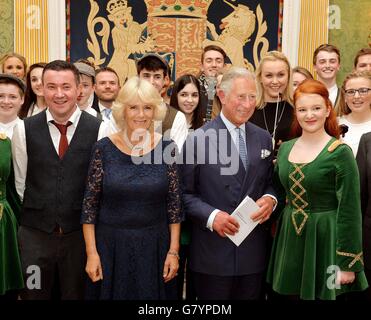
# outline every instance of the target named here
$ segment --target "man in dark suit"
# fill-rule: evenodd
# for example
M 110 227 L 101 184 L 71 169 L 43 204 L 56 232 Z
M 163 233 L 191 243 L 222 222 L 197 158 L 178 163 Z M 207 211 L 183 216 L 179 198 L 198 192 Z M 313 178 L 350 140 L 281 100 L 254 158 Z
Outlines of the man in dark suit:
M 356 158 L 359 170 L 360 178 L 361 203 L 363 220 L 363 242 L 364 264 L 364 269 L 369 285 L 371 282 L 371 132 L 365 134 L 361 137 L 357 154 Z M 363 296 L 367 301 L 371 301 L 371 288 L 369 287 L 365 292 Z
M 195 274 L 195 286 L 198 299 L 258 299 L 261 292 L 267 260 L 267 231 L 263 224 L 269 218 L 276 203 L 275 194 L 271 184 L 273 167 L 272 140 L 267 132 L 248 122 L 255 109 L 256 89 L 254 74 L 242 68 L 231 68 L 223 77 L 218 95 L 222 103 L 222 112 L 218 117 L 189 136 L 183 149 L 183 186 L 185 211 L 192 224 L 190 262 L 190 268 Z M 234 235 L 240 229 L 237 221 L 230 215 L 247 195 L 257 202 L 260 209 L 251 216 L 255 220 L 260 220 L 260 223 L 238 247 L 225 235 Z
M 86 261 L 84 242 L 80 222 L 83 196 L 92 147 L 99 137 L 104 136 L 104 127 L 101 127 L 101 121 L 78 108 L 76 104 L 80 89 L 79 82 L 79 73 L 75 66 L 65 61 L 56 60 L 45 66 L 42 77 L 45 100 L 48 108 L 39 114 L 24 120 L 14 131 L 12 147 L 17 192 L 24 201 L 20 219 L 20 227 L 18 235 L 24 279 L 26 287 L 21 294 L 21 299 L 50 299 L 55 285 L 54 280 L 59 278 L 60 288 L 61 299 L 82 299 L 85 285 L 85 274 L 84 270 Z

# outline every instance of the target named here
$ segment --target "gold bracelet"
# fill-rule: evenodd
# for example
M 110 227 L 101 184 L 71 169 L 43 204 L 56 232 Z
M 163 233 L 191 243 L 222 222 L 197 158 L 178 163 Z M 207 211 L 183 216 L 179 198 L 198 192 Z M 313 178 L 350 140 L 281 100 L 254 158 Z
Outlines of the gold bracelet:
M 180 258 L 180 257 L 178 253 L 179 252 L 173 251 L 168 251 L 167 255 L 168 253 L 168 255 L 172 255 L 176 257 L 177 257 L 178 261 Z

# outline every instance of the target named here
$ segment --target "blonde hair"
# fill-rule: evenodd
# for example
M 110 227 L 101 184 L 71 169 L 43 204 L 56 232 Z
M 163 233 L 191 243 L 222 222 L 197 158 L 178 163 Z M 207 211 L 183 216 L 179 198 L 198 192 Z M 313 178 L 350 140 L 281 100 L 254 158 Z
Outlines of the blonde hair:
M 143 103 L 150 105 L 154 107 L 154 121 L 162 121 L 165 117 L 167 108 L 161 97 L 159 93 L 154 86 L 146 80 L 141 79 L 137 76 L 129 78 L 125 84 L 121 89 L 116 100 L 113 104 L 112 109 L 112 114 L 118 126 L 122 130 L 124 130 L 126 126 L 126 122 L 124 114 L 126 108 L 134 103 L 139 99 Z
M 27 71 L 27 65 L 26 58 L 23 56 L 19 54 L 14 52 L 10 52 L 3 55 L 0 59 L 0 69 L 1 73 L 5 73 L 4 72 L 3 66 L 6 61 L 7 60 L 12 57 L 14 57 L 18 59 L 22 62 L 24 69 L 24 78 L 26 77 Z
M 349 114 L 352 112 L 351 110 L 346 103 L 345 96 L 345 88 L 348 81 L 352 79 L 359 78 L 363 78 L 369 80 L 371 83 L 371 72 L 369 71 L 363 71 L 359 72 L 355 71 L 346 76 L 343 82 L 340 93 L 340 97 L 339 102 L 336 107 L 336 112 L 339 117 Z
M 264 88 L 262 84 L 262 72 L 263 66 L 266 61 L 282 61 L 286 64 L 288 73 L 288 82 L 286 87 L 283 93 L 282 99 L 292 104 L 292 72 L 290 64 L 286 56 L 282 53 L 278 51 L 270 51 L 262 58 L 256 70 L 257 88 L 257 104 L 256 109 L 263 109 L 267 103 L 264 100 Z

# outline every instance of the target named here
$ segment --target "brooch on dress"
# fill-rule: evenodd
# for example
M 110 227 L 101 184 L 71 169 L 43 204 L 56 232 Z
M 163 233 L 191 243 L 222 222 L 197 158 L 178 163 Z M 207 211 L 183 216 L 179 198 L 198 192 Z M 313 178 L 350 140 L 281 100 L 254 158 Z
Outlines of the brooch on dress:
M 6 140 L 7 138 L 7 137 L 6 133 L 0 133 L 0 139 L 2 140 Z

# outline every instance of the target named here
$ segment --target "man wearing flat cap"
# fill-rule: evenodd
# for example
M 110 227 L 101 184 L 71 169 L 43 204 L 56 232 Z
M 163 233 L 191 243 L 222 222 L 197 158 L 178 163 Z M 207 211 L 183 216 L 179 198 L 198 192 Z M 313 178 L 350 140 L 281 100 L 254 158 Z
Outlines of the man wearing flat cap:
M 98 102 L 98 98 L 94 91 L 95 79 L 95 72 L 94 65 L 87 60 L 83 59 L 80 59 L 74 63 L 75 66 L 78 70 L 80 74 L 80 79 L 81 91 L 77 99 L 77 103 L 80 109 L 85 111 L 92 115 L 101 119 L 102 117 L 99 109 Z

